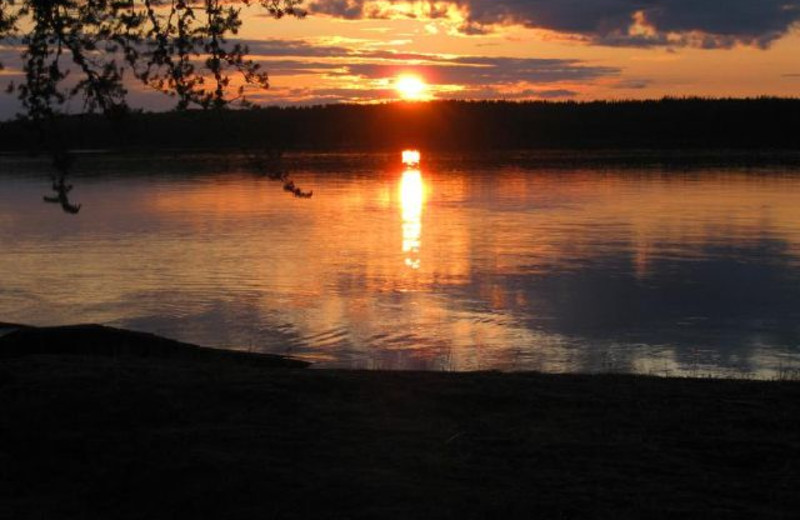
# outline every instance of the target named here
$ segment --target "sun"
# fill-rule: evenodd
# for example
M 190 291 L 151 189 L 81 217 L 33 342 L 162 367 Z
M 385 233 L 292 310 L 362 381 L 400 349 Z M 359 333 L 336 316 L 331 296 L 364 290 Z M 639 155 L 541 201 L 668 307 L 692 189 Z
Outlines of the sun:
M 395 82 L 395 88 L 402 99 L 409 100 L 418 100 L 423 98 L 427 89 L 427 85 L 420 77 L 413 75 L 400 75 Z

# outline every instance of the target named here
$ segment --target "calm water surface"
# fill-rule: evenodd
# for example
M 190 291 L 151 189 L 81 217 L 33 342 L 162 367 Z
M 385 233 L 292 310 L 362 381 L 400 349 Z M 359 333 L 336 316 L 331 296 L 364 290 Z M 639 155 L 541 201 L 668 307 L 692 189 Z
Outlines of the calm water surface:
M 681 170 L 605 167 L 551 169 L 424 157 L 421 171 L 403 171 L 398 156 L 309 156 L 294 159 L 293 177 L 300 187 L 315 190 L 312 200 L 295 199 L 241 161 L 208 157 L 82 158 L 71 199 L 84 205 L 79 215 L 68 215 L 41 200 L 49 188 L 47 165 L 28 160 L 0 158 L 0 321 L 46 325 L 93 322 L 136 329 L 207 345 L 296 355 L 326 367 L 453 370 L 490 369 L 775 377 L 781 370 L 800 367 L 800 170 L 728 168 Z

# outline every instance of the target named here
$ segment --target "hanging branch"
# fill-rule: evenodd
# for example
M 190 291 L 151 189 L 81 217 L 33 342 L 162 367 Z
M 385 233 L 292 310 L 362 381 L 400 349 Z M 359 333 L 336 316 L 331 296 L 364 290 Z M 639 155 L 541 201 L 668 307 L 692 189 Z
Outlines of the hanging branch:
M 61 110 L 64 104 L 73 99 L 80 98 L 86 111 L 113 114 L 127 109 L 124 81 L 126 71 L 143 84 L 176 98 L 176 108 L 222 108 L 232 104 L 247 105 L 245 87 L 269 88 L 268 79 L 258 63 L 247 57 L 249 50 L 246 45 L 228 42 L 228 37 L 237 34 L 242 24 L 242 7 L 258 4 L 276 19 L 288 15 L 302 17 L 301 0 L 241 0 L 237 1 L 211 0 L 0 0 L 0 40 L 21 42 L 25 80 L 12 86 L 22 103 L 27 117 L 34 119 L 51 116 Z M 242 83 L 234 87 L 234 75 L 241 76 Z
M 0 0 L 0 42 L 21 45 L 23 81 L 9 84 L 7 91 L 16 94 L 24 110 L 23 117 L 35 126 L 41 144 L 50 153 L 59 176 L 53 186 L 68 187 L 65 179 L 72 161 L 62 159 L 66 153 L 58 128 L 58 121 L 70 101 L 79 100 L 84 112 L 118 117 L 128 112 L 126 73 L 142 84 L 175 98 L 178 111 L 194 107 L 205 109 L 221 109 L 232 105 L 250 106 L 245 93 L 248 87 L 263 89 L 269 88 L 268 75 L 249 57 L 247 45 L 229 42 L 228 38 L 237 34 L 242 24 L 242 7 L 258 5 L 274 18 L 305 15 L 298 0 Z M 60 201 L 69 190 L 54 188 Z M 237 87 L 234 76 L 242 78 Z

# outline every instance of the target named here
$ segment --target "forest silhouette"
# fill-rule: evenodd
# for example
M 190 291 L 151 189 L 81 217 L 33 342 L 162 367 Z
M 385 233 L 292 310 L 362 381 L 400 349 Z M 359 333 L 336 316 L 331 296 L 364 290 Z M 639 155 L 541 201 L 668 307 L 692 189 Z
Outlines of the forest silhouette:
M 800 148 L 800 134 L 795 130 L 800 117 L 800 99 L 770 98 L 737 99 L 666 98 L 651 101 L 540 102 L 468 101 L 403 102 L 372 105 L 345 104 L 303 107 L 272 107 L 243 110 L 193 110 L 152 113 L 136 112 L 122 118 L 107 118 L 100 115 L 77 115 L 60 118 L 57 124 L 67 147 L 73 149 L 150 149 L 298 151 L 386 151 L 411 146 L 428 150 L 470 151 L 479 150 L 578 149 L 771 149 L 796 150 Z M 0 149 L 7 151 L 27 150 L 36 142 L 35 126 L 21 120 L 0 124 Z

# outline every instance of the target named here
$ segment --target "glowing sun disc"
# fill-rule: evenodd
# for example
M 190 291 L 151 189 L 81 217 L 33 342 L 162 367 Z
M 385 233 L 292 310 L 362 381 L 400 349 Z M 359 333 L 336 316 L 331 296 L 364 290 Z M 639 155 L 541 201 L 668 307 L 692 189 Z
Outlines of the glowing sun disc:
M 411 75 L 404 75 L 397 78 L 395 85 L 395 88 L 401 97 L 408 100 L 419 99 L 423 96 L 427 88 L 427 86 L 421 78 Z

